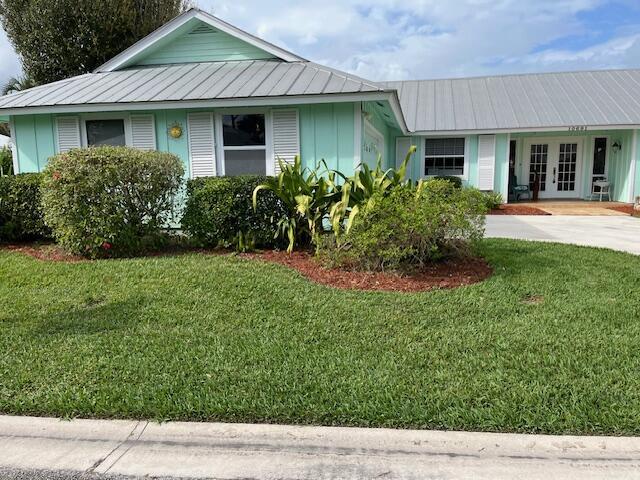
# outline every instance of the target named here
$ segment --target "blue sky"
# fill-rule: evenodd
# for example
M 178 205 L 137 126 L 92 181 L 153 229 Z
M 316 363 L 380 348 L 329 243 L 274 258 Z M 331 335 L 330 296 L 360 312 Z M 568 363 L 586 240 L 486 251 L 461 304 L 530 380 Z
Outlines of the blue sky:
M 285 0 L 236 0 L 232 1 L 198 0 L 198 5 L 223 19 L 312 60 L 375 80 L 460 77 L 492 74 L 613 68 L 640 67 L 640 0 L 407 0 L 308 0 L 304 2 Z M 20 72 L 19 62 L 5 36 L 0 34 L 0 82 Z

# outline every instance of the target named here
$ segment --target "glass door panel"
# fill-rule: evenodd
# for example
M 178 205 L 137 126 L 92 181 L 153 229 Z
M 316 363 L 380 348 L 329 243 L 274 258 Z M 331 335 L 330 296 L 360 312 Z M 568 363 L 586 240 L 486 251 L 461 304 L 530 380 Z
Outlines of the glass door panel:
M 549 144 L 532 144 L 530 148 L 529 180 L 529 187 L 532 191 L 536 174 L 538 175 L 540 190 L 542 192 L 546 190 L 546 185 L 548 162 Z

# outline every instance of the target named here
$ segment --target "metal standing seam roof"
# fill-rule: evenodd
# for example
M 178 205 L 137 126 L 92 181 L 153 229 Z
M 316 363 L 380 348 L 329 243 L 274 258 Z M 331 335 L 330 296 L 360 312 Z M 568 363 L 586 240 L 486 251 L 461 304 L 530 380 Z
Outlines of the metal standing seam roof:
M 328 94 L 375 92 L 386 91 L 380 84 L 310 62 L 287 62 L 267 60 L 250 61 L 214 62 L 131 68 L 112 72 L 92 73 L 37 87 L 0 98 L 0 110 L 31 107 L 60 106 L 192 100 L 202 100 Z
M 454 79 L 384 82 L 380 85 L 398 90 L 401 107 L 409 130 L 415 132 L 459 131 L 543 128 L 575 126 L 640 125 L 640 70 L 611 70 L 495 76 Z

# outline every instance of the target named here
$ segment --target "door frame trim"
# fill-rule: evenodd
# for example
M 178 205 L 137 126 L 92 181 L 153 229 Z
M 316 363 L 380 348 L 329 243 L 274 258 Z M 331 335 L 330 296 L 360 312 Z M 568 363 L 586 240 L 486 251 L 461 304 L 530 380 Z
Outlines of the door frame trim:
M 584 192 L 584 178 L 583 180 L 584 171 L 585 139 L 589 137 L 581 136 L 553 136 L 549 137 L 525 137 L 523 140 L 523 165 L 528 183 L 530 168 L 530 146 L 533 144 L 549 144 L 548 158 L 547 160 L 549 167 L 553 164 L 557 166 L 558 158 L 555 156 L 559 153 L 555 147 L 561 143 L 578 143 L 578 151 L 576 169 L 576 189 L 571 193 L 575 194 L 571 196 L 558 195 L 557 189 L 551 195 L 547 196 L 548 191 L 542 192 L 545 199 L 558 199 L 583 198 Z M 553 175 L 549 169 L 546 176 Z

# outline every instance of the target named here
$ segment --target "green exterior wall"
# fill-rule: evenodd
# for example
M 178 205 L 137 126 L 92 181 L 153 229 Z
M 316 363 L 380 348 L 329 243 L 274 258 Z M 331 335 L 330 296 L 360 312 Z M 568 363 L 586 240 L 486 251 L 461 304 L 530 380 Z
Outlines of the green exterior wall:
M 612 184 L 612 201 L 631 202 L 635 196 L 640 196 L 640 134 L 635 137 L 636 147 L 632 130 L 603 130 L 584 132 L 549 132 L 496 134 L 496 156 L 494 190 L 503 194 L 506 200 L 508 187 L 508 156 L 509 140 L 516 140 L 516 172 L 519 182 L 527 182 L 525 142 L 526 138 L 565 137 L 579 137 L 582 141 L 582 169 L 580 178 L 582 198 L 588 198 L 591 190 L 591 174 L 594 137 L 606 136 L 609 140 L 608 177 Z M 348 175 L 353 173 L 355 165 L 357 115 L 360 111 L 357 103 L 332 103 L 295 106 L 299 110 L 301 155 L 304 167 L 312 169 L 323 159 L 329 168 L 339 170 Z M 55 128 L 56 115 L 23 115 L 11 117 L 15 138 L 19 171 L 23 173 L 42 171 L 50 157 L 56 153 Z M 190 173 L 187 122 L 188 109 L 176 109 L 141 112 L 155 115 L 157 149 L 177 154 L 184 162 L 186 173 Z M 384 137 L 383 168 L 389 168 L 395 165 L 396 139 L 402 135 L 398 128 L 388 123 L 378 109 L 363 105 L 367 119 Z M 467 172 L 466 185 L 477 186 L 478 178 L 478 135 L 468 135 L 467 140 Z M 417 149 L 409 168 L 408 176 L 415 181 L 423 177 L 424 137 L 415 136 L 410 138 Z M 183 127 L 184 135 L 178 139 L 170 138 L 167 130 L 176 123 Z M 360 116 L 361 131 L 360 159 L 365 160 L 363 146 L 366 141 L 364 125 L 365 115 Z M 613 152 L 611 147 L 616 140 L 623 146 L 619 152 Z M 375 159 L 369 159 L 368 163 L 375 163 Z
M 221 31 L 214 29 L 199 21 L 192 25 L 189 31 L 181 34 L 168 43 L 157 48 L 143 57 L 136 60 L 135 65 L 149 65 L 178 64 L 204 62 L 272 59 L 274 56 L 258 48 Z
M 495 157 L 494 180 L 494 191 L 502 194 L 504 201 L 507 201 L 508 193 L 508 175 L 509 165 L 508 161 L 509 145 L 510 138 L 508 134 L 496 134 Z M 477 150 L 476 152 L 476 165 L 475 170 L 478 171 L 477 160 Z
M 334 104 L 325 104 L 303 105 L 299 107 L 301 159 L 305 168 L 314 169 L 320 161 L 324 160 L 329 168 L 341 171 L 346 174 L 351 174 L 354 170 L 355 142 L 355 115 L 356 105 L 352 103 L 338 103 Z
M 396 161 L 396 137 L 401 136 L 401 131 L 395 123 L 389 120 L 393 116 L 386 102 L 381 106 L 376 102 L 363 102 L 362 107 L 362 132 L 361 161 L 374 169 L 378 160 L 378 154 L 365 151 L 365 146 L 373 140 L 368 137 L 365 125 L 367 122 L 376 130 L 381 134 L 384 139 L 384 148 L 382 152 L 378 152 L 382 158 L 382 169 L 394 168 Z

